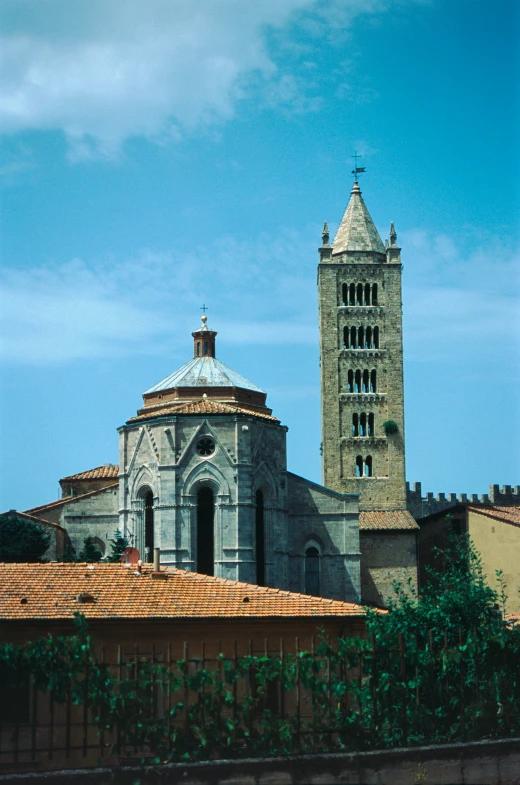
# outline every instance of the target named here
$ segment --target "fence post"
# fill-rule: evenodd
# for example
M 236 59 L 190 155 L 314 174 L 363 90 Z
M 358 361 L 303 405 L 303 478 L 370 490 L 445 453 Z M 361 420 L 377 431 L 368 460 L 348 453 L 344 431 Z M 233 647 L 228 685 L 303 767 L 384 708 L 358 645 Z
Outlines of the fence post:
M 407 695 L 406 672 L 406 668 L 404 654 L 404 645 L 403 634 L 399 632 L 399 647 L 400 669 L 400 673 L 402 689 L 402 722 L 403 738 L 406 744 L 408 739 L 407 718 Z
M 185 640 L 183 649 L 184 661 L 184 718 L 185 740 L 185 744 L 187 743 L 187 739 L 189 727 L 189 693 L 188 680 L 189 672 L 188 644 Z

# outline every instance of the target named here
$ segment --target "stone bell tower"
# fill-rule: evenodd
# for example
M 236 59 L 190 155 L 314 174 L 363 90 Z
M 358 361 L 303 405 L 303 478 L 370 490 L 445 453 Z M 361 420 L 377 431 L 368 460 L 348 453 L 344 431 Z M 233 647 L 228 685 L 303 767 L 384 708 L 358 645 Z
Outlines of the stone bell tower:
M 393 223 L 385 248 L 364 202 L 356 179 L 352 188 L 350 200 L 331 247 L 327 224 L 324 225 L 318 270 L 323 448 L 323 485 L 340 492 L 360 494 L 360 510 L 406 510 L 403 379 L 401 272 L 400 250 Z

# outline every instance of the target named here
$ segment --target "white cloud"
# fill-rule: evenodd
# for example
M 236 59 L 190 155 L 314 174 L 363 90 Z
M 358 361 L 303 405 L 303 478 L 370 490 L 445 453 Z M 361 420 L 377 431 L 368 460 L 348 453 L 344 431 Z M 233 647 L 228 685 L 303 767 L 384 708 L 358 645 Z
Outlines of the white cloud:
M 237 101 L 246 95 L 249 87 L 263 85 L 266 104 L 291 105 L 295 111 L 311 111 L 319 107 L 319 98 L 314 95 L 308 41 L 328 38 L 330 44 L 348 29 L 354 16 L 362 14 L 376 15 L 420 0 L 266 0 L 109 0 L 51 0 L 45 3 L 28 0 L 2 0 L 3 27 L 0 42 L 3 63 L 0 84 L 0 126 L 5 133 L 29 129 L 64 131 L 68 139 L 72 159 L 117 155 L 122 143 L 133 136 L 159 140 L 177 139 L 183 134 L 231 118 Z M 308 43 L 299 45 L 290 35 L 292 22 L 298 22 Z M 265 31 L 276 32 L 269 47 Z M 284 57 L 292 58 L 290 70 L 284 69 Z M 294 57 L 303 67 L 294 69 Z
M 202 302 L 210 306 L 209 320 L 226 343 L 317 346 L 317 312 L 314 264 L 308 256 L 320 227 L 311 225 L 298 232 L 285 232 L 283 239 L 262 235 L 250 242 L 239 242 L 230 235 L 185 253 L 143 251 L 134 258 L 125 260 L 108 258 L 86 263 L 80 260 L 22 270 L 4 269 L 0 275 L 1 331 L 4 337 L 0 355 L 7 362 L 49 364 L 80 358 L 108 357 L 113 354 L 170 353 L 177 347 L 181 361 L 189 335 L 198 322 Z M 495 237 L 481 238 L 481 245 L 411 229 L 398 235 L 404 249 L 404 346 L 407 359 L 461 362 L 479 357 L 486 365 L 512 357 L 519 349 L 518 257 Z
M 299 234 L 286 237 L 295 252 L 288 257 L 285 244 L 264 235 L 251 243 L 239 243 L 231 237 L 222 238 L 210 247 L 200 247 L 187 254 L 141 252 L 136 258 L 128 260 L 103 259 L 89 264 L 77 259 L 66 263 L 20 270 L 4 268 L 0 275 L 0 331 L 3 337 L 0 347 L 0 356 L 6 363 L 49 364 L 84 358 L 108 357 L 114 354 L 171 353 L 174 344 L 183 349 L 182 335 L 188 337 L 197 325 L 202 301 L 210 305 L 210 320 L 228 343 L 273 344 L 314 344 L 316 340 L 314 271 L 311 265 L 302 276 L 300 261 L 311 239 Z M 273 264 L 278 270 L 273 276 Z
M 403 255 L 405 262 L 403 280 L 405 356 L 414 360 L 463 362 L 480 357 L 483 363 L 489 364 L 510 359 L 512 367 L 518 363 L 520 347 L 520 280 L 519 271 L 520 256 L 518 251 L 504 245 L 499 237 L 475 237 L 475 233 L 458 238 L 416 230 L 401 233 L 399 239 L 406 251 Z

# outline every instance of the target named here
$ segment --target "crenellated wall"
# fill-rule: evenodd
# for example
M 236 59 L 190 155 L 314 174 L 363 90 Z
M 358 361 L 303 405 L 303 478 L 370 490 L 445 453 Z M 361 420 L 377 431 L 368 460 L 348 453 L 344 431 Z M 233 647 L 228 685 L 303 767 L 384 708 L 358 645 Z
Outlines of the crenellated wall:
M 506 506 L 520 506 L 520 486 L 514 486 L 506 485 L 501 488 L 497 484 L 489 486 L 489 493 L 480 495 L 474 494 L 439 493 L 436 497 L 433 493 L 428 492 L 423 496 L 420 482 L 416 482 L 411 485 L 408 481 L 406 484 L 407 508 L 416 520 L 449 508 L 458 503 L 487 504 Z

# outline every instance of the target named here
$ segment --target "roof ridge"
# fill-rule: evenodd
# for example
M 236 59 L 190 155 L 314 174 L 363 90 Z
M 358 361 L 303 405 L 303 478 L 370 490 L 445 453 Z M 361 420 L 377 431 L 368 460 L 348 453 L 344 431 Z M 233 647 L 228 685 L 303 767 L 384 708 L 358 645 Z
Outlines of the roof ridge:
M 65 497 L 50 503 L 31 508 L 25 512 L 31 514 L 36 511 L 50 508 L 69 503 L 90 496 L 100 493 L 111 488 L 118 487 L 118 482 L 112 483 L 85 493 L 74 496 Z

